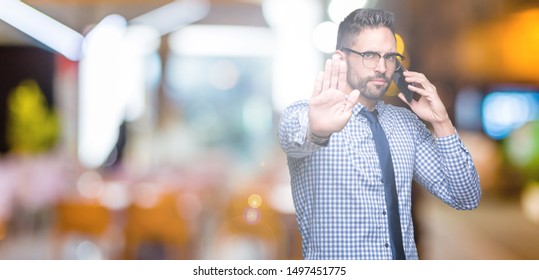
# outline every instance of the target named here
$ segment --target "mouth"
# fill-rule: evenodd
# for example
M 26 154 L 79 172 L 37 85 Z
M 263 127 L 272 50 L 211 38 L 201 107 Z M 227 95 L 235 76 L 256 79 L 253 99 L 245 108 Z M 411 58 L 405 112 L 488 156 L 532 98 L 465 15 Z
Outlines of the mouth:
M 372 84 L 376 86 L 385 86 L 387 83 L 386 79 L 382 79 L 378 78 L 377 79 L 373 79 L 369 81 Z

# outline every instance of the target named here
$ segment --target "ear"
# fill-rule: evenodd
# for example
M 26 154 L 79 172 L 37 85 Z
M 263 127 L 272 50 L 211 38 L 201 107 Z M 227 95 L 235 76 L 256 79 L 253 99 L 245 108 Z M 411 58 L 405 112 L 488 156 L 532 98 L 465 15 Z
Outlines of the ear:
M 345 58 L 346 57 L 346 53 L 340 50 L 336 50 L 335 53 L 336 54 L 338 54 L 341 58 Z

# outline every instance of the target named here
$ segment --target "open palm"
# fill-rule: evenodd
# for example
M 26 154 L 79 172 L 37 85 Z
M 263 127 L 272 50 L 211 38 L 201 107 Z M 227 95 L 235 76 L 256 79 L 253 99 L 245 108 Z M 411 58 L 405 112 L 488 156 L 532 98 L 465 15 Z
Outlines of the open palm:
M 343 129 L 351 118 L 353 108 L 357 102 L 360 94 L 358 90 L 354 90 L 349 94 L 345 93 L 347 73 L 347 67 L 346 62 L 340 59 L 340 56 L 334 55 L 332 59 L 328 59 L 325 64 L 325 69 L 319 73 L 316 79 L 313 93 L 309 101 L 309 109 L 308 113 L 309 119 L 309 129 L 314 135 L 322 137 L 328 136 Z

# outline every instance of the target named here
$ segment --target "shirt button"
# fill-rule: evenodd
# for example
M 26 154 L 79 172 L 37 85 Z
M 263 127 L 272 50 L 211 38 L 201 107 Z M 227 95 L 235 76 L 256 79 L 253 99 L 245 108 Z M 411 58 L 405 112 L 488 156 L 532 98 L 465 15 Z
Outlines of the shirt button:
M 383 245 L 387 248 L 390 246 L 388 245 L 390 244 L 386 243 Z
M 382 213 L 384 215 L 386 215 L 386 211 L 384 209 Z

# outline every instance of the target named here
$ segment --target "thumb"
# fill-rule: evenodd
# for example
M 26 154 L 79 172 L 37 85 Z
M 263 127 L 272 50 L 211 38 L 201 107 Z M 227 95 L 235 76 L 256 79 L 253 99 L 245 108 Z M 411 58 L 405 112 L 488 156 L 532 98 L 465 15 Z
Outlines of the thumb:
M 348 96 L 346 105 L 346 109 L 350 109 L 354 107 L 357 103 L 359 101 L 360 91 L 356 89 L 357 90 L 353 90 Z

